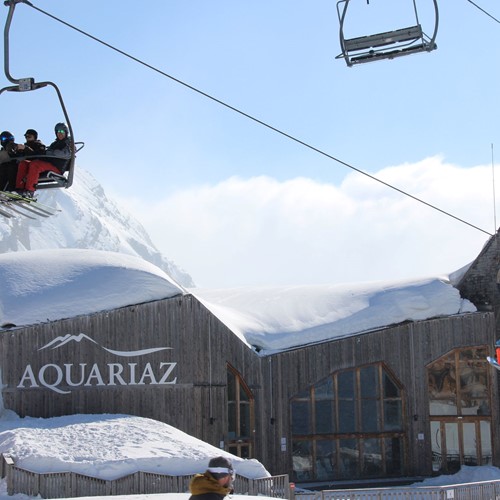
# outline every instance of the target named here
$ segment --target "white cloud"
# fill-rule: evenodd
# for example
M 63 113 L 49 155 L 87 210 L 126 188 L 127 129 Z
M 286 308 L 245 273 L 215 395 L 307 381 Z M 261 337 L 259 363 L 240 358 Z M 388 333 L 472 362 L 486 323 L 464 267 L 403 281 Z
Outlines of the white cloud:
M 129 200 L 121 200 L 141 221 L 162 253 L 189 272 L 199 287 L 223 287 L 245 285 L 335 283 L 400 278 L 448 273 L 465 265 L 477 256 L 488 235 L 435 210 L 358 173 L 352 171 L 339 186 L 306 178 L 296 178 L 281 182 L 270 177 L 262 176 L 245 179 L 233 177 L 214 185 L 191 186 L 159 201 L 153 200 L 147 205 Z M 438 156 L 415 163 L 388 167 L 371 175 L 489 232 L 494 232 L 493 201 L 493 180 L 491 166 L 478 166 L 465 169 L 446 163 Z

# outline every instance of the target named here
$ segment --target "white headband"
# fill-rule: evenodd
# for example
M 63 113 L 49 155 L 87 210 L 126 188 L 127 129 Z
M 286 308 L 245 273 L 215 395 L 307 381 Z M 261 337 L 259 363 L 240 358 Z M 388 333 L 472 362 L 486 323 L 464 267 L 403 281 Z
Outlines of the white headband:
M 207 472 L 215 473 L 228 474 L 232 474 L 233 472 L 233 470 L 227 468 L 221 467 L 211 467 L 207 469 L 209 471 Z

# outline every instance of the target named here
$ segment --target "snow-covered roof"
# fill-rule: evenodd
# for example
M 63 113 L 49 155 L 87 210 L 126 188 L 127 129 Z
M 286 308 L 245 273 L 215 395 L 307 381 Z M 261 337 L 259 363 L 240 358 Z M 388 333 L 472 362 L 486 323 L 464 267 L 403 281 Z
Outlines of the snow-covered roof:
M 416 321 L 476 311 L 475 306 L 466 299 L 461 299 L 459 291 L 445 278 L 428 278 L 427 279 L 390 282 L 375 282 L 360 284 L 243 288 L 215 290 L 190 290 L 195 296 L 236 334 L 249 345 L 255 348 L 263 355 L 296 347 L 354 335 L 410 320 Z
M 157 267 L 138 257 L 112 252 L 76 249 L 51 249 L 0 254 L 0 274 L 2 286 L 0 288 L 0 325 L 10 324 L 20 326 L 78 316 L 144 302 L 168 298 L 184 293 L 183 289 Z
M 201 289 L 188 290 L 244 342 L 263 355 L 296 347 L 357 334 L 410 320 L 422 320 L 476 311 L 475 307 L 467 300 L 461 298 L 457 289 L 445 278 L 428 278 L 419 280 L 357 284 L 266 287 L 255 287 L 217 290 Z M 73 317 L 176 296 L 187 292 L 158 268 L 139 258 L 118 253 L 75 249 L 57 250 L 53 249 L 0 254 L 0 274 L 2 281 L 0 292 L 0 325 L 12 324 L 19 326 Z

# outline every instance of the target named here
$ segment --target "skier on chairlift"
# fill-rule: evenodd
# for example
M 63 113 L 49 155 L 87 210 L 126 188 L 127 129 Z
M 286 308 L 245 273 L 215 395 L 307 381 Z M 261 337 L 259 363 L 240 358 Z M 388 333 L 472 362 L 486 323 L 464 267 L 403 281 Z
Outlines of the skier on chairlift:
M 23 196 L 29 198 L 34 198 L 37 183 L 40 176 L 43 172 L 54 172 L 59 175 L 63 174 L 71 157 L 71 148 L 69 134 L 69 129 L 65 123 L 57 123 L 54 130 L 56 135 L 55 141 L 46 149 L 46 155 L 43 159 L 23 160 L 19 163 L 16 182 L 16 191 Z

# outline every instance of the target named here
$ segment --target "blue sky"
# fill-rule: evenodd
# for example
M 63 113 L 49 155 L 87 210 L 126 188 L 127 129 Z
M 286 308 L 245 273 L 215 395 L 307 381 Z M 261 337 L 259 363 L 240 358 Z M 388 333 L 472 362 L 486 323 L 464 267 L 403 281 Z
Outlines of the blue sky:
M 21 3 L 16 9 L 11 31 L 11 72 L 14 77 L 34 76 L 37 81 L 52 80 L 62 91 L 77 140 L 87 143 L 76 163 L 89 171 L 144 224 L 161 251 L 191 273 L 196 282 L 208 286 L 350 280 L 344 271 L 323 272 L 339 242 L 356 268 L 373 263 L 360 248 L 368 244 L 358 238 L 369 230 L 371 244 L 380 253 L 378 271 L 361 271 L 351 279 L 380 279 L 453 270 L 443 266 L 464 265 L 478 253 L 487 236 L 401 196 L 354 172 L 75 32 Z M 498 147 L 500 25 L 465 0 L 441 1 L 437 51 L 349 68 L 335 56 L 340 52 L 335 2 L 282 0 L 224 1 L 151 0 L 147 2 L 123 0 L 35 0 L 33 4 L 176 78 L 374 176 L 394 175 L 399 188 L 418 196 L 432 196 L 425 200 L 488 230 L 492 228 L 491 144 Z M 29 94 L 1 95 L 4 127 L 20 137 L 26 128 L 36 128 L 44 142 L 51 142 L 53 124 L 63 117 L 50 89 Z M 350 0 L 349 37 L 414 25 L 411 0 Z M 419 1 L 423 30 L 431 31 L 430 1 Z M 428 249 L 438 239 L 438 247 L 455 255 L 435 261 Z M 396 228 L 391 214 L 400 211 L 402 202 L 412 212 Z M 382 259 L 403 244 L 405 258 L 395 266 L 394 258 Z M 500 10 L 493 0 L 476 2 L 498 18 Z M 423 160 L 441 158 L 431 167 Z M 298 267 L 311 270 L 297 276 Z M 324 193 L 326 206 L 318 203 Z

